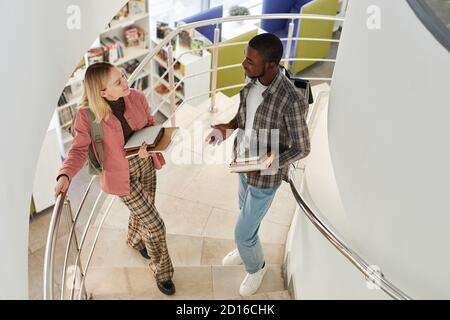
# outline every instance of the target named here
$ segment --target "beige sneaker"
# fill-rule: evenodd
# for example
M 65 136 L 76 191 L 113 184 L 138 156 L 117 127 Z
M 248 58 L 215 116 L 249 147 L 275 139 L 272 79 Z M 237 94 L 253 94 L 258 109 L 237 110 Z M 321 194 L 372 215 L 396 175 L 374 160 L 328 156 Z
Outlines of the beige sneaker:
M 248 296 L 252 295 L 257 292 L 261 284 L 267 270 L 267 264 L 265 264 L 263 268 L 255 273 L 251 274 L 247 273 L 247 274 L 240 286 L 240 295 L 243 296 Z
M 240 256 L 239 253 L 238 249 L 236 249 L 232 251 L 225 256 L 222 261 L 222 264 L 228 266 L 235 265 L 239 265 L 243 264 L 243 261 Z

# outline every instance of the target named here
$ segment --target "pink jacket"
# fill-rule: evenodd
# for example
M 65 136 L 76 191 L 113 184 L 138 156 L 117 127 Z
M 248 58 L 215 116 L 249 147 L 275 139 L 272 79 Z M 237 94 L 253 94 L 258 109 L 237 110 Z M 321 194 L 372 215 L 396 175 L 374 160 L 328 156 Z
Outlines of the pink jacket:
M 102 190 L 109 194 L 122 196 L 130 194 L 130 185 L 128 161 L 125 156 L 123 132 L 120 121 L 112 114 L 101 122 L 103 134 L 104 162 L 103 170 L 100 177 Z M 87 157 L 89 145 L 91 144 L 90 130 L 87 111 L 79 107 L 74 126 L 75 136 L 67 157 L 58 174 L 66 174 L 71 181 L 74 176 L 81 169 Z M 138 130 L 156 123 L 150 113 L 148 103 L 144 94 L 134 89 L 130 89 L 130 94 L 124 98 L 125 104 L 125 109 L 124 116 L 132 130 Z M 156 168 L 160 167 L 160 163 L 155 163 L 158 160 L 152 152 L 152 156 Z

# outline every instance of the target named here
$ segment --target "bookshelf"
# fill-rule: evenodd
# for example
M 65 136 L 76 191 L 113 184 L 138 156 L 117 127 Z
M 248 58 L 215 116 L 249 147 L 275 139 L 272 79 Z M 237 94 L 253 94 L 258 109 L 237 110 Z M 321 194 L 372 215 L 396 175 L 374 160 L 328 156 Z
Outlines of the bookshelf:
M 72 141 L 72 136 L 69 130 L 81 98 L 83 91 L 83 81 L 85 70 L 89 65 L 98 61 L 107 61 L 118 67 L 122 67 L 129 76 L 149 52 L 150 54 L 150 39 L 149 32 L 150 25 L 149 4 L 149 0 L 130 0 L 115 16 L 107 25 L 95 40 L 90 48 L 85 54 L 74 72 L 66 84 L 61 94 L 57 107 L 57 118 L 59 122 L 59 129 L 58 140 L 61 157 L 65 158 Z M 147 90 L 152 80 L 151 71 L 150 67 L 146 67 L 139 75 L 136 80 L 131 86 L 143 91 Z
M 174 69 L 175 84 L 182 82 L 179 88 L 175 93 L 177 105 L 183 100 L 192 98 L 200 95 L 210 90 L 210 73 L 206 73 L 194 76 L 191 75 L 208 71 L 211 67 L 211 55 L 208 50 L 202 50 L 202 56 L 193 53 L 187 52 L 189 49 L 180 45 L 178 40 L 173 53 L 176 60 L 178 58 L 179 66 Z M 161 92 L 161 86 L 163 90 L 168 90 L 169 86 L 169 79 L 167 74 L 157 85 L 158 80 L 167 70 L 168 65 L 167 58 L 167 48 L 163 48 L 161 52 L 153 58 L 151 70 L 152 74 L 152 83 L 156 84 L 156 88 L 151 91 L 151 105 L 154 108 L 161 104 L 163 100 L 167 101 L 161 106 L 160 111 L 164 116 L 169 117 L 171 113 L 170 110 L 170 98 L 167 93 Z M 189 105 L 195 105 L 200 103 L 209 98 L 209 95 L 204 95 L 193 99 L 189 101 Z M 152 47 L 158 45 L 162 40 L 154 36 L 151 40 Z

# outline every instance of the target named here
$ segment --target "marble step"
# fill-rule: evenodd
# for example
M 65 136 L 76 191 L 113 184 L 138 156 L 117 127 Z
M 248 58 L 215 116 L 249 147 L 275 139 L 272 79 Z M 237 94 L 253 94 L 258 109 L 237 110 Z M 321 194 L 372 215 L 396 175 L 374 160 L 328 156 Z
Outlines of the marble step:
M 187 266 L 183 267 L 175 267 L 173 280 L 177 290 L 176 294 L 172 296 L 167 296 L 161 293 L 157 287 L 153 276 L 148 267 L 132 268 L 93 268 L 89 270 L 86 281 L 86 289 L 93 299 L 169 299 L 173 300 L 184 299 L 199 299 L 203 300 L 220 299 L 231 299 L 239 296 L 239 286 L 246 274 L 241 266 Z M 268 270 L 262 284 L 257 293 L 257 299 L 261 293 L 266 299 L 286 296 L 273 294 L 284 290 L 281 265 L 268 265 Z
M 168 249 L 174 266 L 221 266 L 223 257 L 229 252 L 235 248 L 235 244 L 233 240 L 229 239 L 223 239 L 199 236 L 171 234 L 167 234 Z M 90 265 L 94 267 L 146 267 L 148 263 L 137 251 L 129 247 L 126 243 L 126 230 L 104 227 L 101 231 Z M 275 264 L 282 265 L 284 261 L 285 246 L 280 244 L 272 244 L 262 243 L 267 264 Z M 91 244 L 96 230 L 94 229 L 87 235 L 86 244 Z M 82 261 L 86 263 L 87 255 L 83 254 Z
M 232 297 L 225 300 L 293 300 L 288 290 L 284 290 L 282 291 L 276 291 L 256 294 L 249 297 L 244 297 L 240 296 Z

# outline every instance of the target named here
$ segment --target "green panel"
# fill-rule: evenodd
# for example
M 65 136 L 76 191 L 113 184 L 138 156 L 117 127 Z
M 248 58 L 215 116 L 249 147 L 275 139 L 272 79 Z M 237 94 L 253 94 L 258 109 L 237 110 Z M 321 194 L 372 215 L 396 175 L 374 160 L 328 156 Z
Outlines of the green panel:
M 218 67 L 239 64 L 243 62 L 245 56 L 244 51 L 247 45 L 243 44 L 239 45 L 220 47 L 218 50 Z M 245 74 L 242 66 L 218 71 L 217 76 L 217 88 L 227 87 L 244 83 L 245 79 Z M 246 41 L 247 42 L 257 35 L 257 29 L 254 30 L 236 37 L 222 42 L 222 44 L 226 44 Z M 239 93 L 242 88 L 235 88 L 222 91 L 224 94 L 230 97 Z M 212 55 L 212 49 L 209 49 L 211 53 Z
M 34 204 L 34 199 L 35 198 L 31 197 L 30 210 L 30 215 L 32 215 L 36 213 L 35 202 Z
M 300 26 L 299 37 L 312 38 L 322 38 L 331 39 L 333 33 L 334 21 L 306 20 L 302 20 Z M 330 47 L 330 42 L 306 41 L 298 41 L 295 58 L 324 58 L 328 55 Z M 316 0 L 304 6 L 302 13 L 307 14 L 336 15 L 339 5 L 337 0 Z M 304 61 L 294 62 L 294 74 L 315 63 L 316 62 Z

